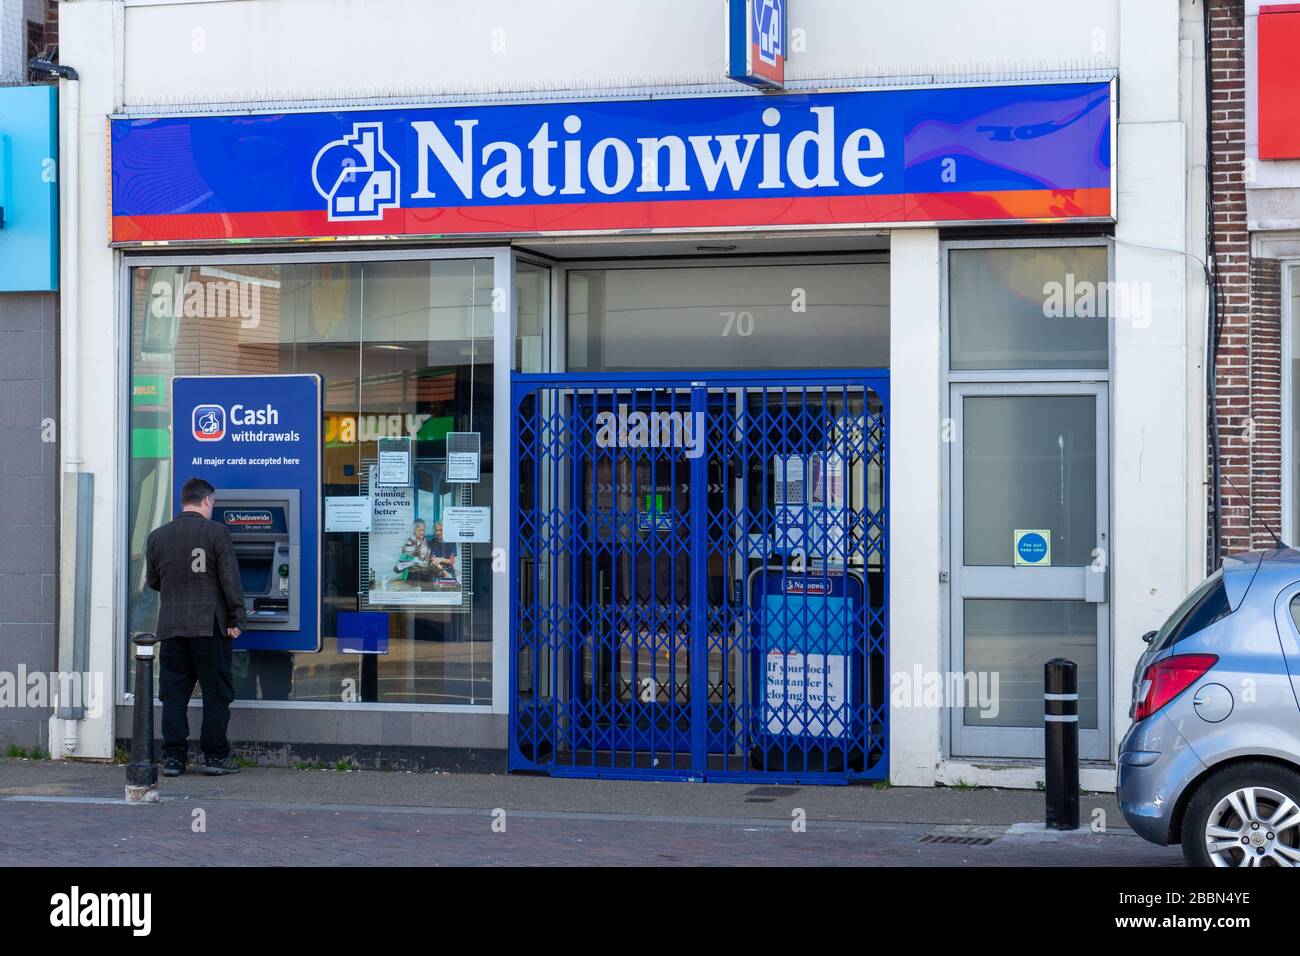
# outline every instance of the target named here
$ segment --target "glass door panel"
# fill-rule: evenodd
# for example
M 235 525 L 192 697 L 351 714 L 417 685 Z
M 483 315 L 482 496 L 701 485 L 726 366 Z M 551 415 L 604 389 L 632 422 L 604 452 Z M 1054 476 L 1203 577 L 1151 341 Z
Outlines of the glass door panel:
M 952 658 L 956 675 L 946 685 L 964 690 L 961 700 L 949 700 L 953 754 L 965 756 L 1041 757 L 1043 734 L 1043 665 L 1050 659 L 1063 656 L 1077 663 L 1080 687 L 1080 753 L 1086 758 L 1106 757 L 1110 687 L 1099 675 L 1109 674 L 1107 571 L 1109 565 L 1107 473 L 1108 424 L 1105 385 L 954 385 L 952 399 L 957 438 L 952 450 Z

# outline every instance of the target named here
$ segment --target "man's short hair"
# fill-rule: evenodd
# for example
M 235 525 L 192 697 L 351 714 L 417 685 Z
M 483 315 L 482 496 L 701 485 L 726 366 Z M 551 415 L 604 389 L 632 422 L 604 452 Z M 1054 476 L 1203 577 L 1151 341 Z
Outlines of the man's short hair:
M 215 489 L 207 480 L 197 477 L 192 477 L 183 484 L 181 491 L 181 499 L 182 505 L 200 505 L 206 496 L 214 495 Z

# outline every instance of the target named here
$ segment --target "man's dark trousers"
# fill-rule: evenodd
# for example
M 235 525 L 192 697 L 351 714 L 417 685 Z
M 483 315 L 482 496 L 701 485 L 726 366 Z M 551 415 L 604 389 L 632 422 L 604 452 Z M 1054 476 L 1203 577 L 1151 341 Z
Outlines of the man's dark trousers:
M 160 671 L 159 688 L 163 709 L 162 727 L 164 759 L 174 758 L 184 763 L 187 758 L 188 720 L 187 709 L 196 681 L 202 690 L 203 713 L 200 746 L 205 759 L 224 760 L 230 752 L 227 730 L 230 712 L 229 707 L 235 698 L 232 674 L 232 640 L 223 634 L 215 633 L 207 637 L 174 637 L 160 642 Z

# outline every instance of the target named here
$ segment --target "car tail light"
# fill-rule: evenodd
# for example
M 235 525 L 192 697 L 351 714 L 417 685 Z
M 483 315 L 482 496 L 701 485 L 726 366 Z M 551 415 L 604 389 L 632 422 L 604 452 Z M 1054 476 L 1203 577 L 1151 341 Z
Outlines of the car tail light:
M 1138 687 L 1133 721 L 1141 721 L 1159 710 L 1203 676 L 1219 659 L 1216 655 L 1204 654 L 1183 654 L 1165 658 L 1148 666 Z

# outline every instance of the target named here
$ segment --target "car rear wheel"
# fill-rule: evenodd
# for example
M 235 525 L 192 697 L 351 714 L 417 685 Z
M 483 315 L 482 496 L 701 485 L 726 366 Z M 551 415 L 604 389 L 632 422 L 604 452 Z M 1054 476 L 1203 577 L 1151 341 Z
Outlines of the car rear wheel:
M 1279 766 L 1263 763 L 1247 763 L 1233 766 L 1211 776 L 1200 785 L 1188 803 L 1182 829 L 1182 848 L 1188 865 L 1227 867 L 1300 866 L 1300 774 Z

